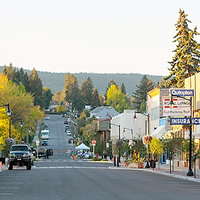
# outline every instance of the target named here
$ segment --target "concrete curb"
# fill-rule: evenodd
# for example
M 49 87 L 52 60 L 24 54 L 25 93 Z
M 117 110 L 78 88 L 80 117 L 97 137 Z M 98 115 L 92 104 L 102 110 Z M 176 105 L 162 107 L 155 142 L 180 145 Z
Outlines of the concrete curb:
M 184 176 L 180 175 L 172 174 L 165 172 L 154 170 L 148 169 L 142 168 L 144 169 L 134 168 L 130 168 L 114 167 L 109 167 L 109 169 L 116 169 L 120 170 L 118 169 L 125 170 L 132 170 L 139 171 L 143 171 L 151 173 L 154 173 L 162 175 L 171 177 L 175 178 L 179 178 L 179 179 L 191 181 L 196 182 L 200 182 L 200 179 L 198 178 Z

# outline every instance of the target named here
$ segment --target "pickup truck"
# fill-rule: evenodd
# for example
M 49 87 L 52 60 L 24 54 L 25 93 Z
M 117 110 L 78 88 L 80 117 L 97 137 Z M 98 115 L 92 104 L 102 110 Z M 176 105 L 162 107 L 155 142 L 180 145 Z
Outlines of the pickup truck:
M 44 159 L 49 158 L 49 156 L 53 156 L 53 150 L 51 149 L 40 148 L 35 151 L 38 151 L 38 154 L 37 154 L 39 158 L 43 157 L 46 158 Z
M 13 166 L 15 165 L 22 166 L 26 166 L 27 171 L 28 170 L 31 170 L 31 166 L 33 165 L 33 154 L 32 150 L 28 145 L 22 144 L 15 144 L 17 145 L 12 145 L 10 149 L 8 161 L 8 170 L 13 170 Z

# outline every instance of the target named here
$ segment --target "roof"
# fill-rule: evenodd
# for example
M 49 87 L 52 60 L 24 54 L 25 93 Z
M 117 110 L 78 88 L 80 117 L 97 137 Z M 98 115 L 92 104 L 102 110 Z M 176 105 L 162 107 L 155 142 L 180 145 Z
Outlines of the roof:
M 90 117 L 94 116 L 98 119 L 109 119 L 111 116 L 111 118 L 115 116 L 120 114 L 119 112 L 114 109 L 110 107 L 106 107 L 102 106 L 103 107 L 98 107 L 92 111 L 90 113 Z
M 74 148 L 76 149 L 83 150 L 89 150 L 90 148 L 83 143 L 78 146 Z

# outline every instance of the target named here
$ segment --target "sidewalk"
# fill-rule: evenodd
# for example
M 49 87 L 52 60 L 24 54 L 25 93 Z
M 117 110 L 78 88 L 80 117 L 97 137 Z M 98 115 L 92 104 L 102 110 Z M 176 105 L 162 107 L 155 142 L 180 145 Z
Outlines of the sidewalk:
M 196 173 L 194 173 L 194 168 L 192 168 L 193 174 L 197 176 L 196 177 L 195 179 L 194 176 L 187 176 L 188 168 L 184 167 L 174 167 L 174 171 L 172 167 L 171 170 L 171 174 L 170 171 L 170 165 L 168 164 L 159 164 L 161 165 L 157 167 L 153 169 L 154 168 L 130 168 L 122 166 L 118 168 L 121 168 L 133 170 L 138 170 L 145 171 L 151 173 L 155 173 L 163 175 L 172 177 L 181 179 L 188 180 L 196 182 L 200 182 L 200 169 L 197 169 L 196 167 Z

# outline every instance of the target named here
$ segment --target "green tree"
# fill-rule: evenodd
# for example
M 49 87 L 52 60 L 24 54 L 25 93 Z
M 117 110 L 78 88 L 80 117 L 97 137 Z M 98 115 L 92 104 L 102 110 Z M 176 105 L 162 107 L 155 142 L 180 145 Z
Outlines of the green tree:
M 14 68 L 12 63 L 10 63 L 9 66 L 4 65 L 3 72 L 3 74 L 7 76 L 8 80 L 12 80 L 13 81 L 15 77 L 16 69 Z
M 135 109 L 139 110 L 141 106 L 143 101 L 147 102 L 146 101 L 146 99 L 147 93 L 155 87 L 154 83 L 150 80 L 148 79 L 146 75 L 144 75 L 139 85 L 136 85 L 137 89 L 138 88 L 135 92 L 134 91 L 132 96 L 135 98 L 134 101 L 134 105 Z
M 75 75 L 68 73 L 67 73 L 64 80 L 65 84 L 64 86 L 65 92 L 65 100 L 72 105 L 72 110 L 77 109 L 79 111 L 81 111 L 84 107 L 83 100 L 80 91 L 78 83 L 78 81 Z
M 128 94 L 126 92 L 126 88 L 124 83 L 122 83 L 121 88 L 121 92 L 124 94 Z
M 183 141 L 182 150 L 185 154 L 185 157 L 186 161 L 189 161 L 189 155 L 190 141 L 191 140 L 187 139 Z M 198 159 L 199 158 L 200 152 L 200 148 L 199 150 L 198 145 L 199 144 L 195 143 L 194 137 L 192 140 L 192 151 L 191 155 L 193 155 L 195 152 Z
M 82 83 L 81 90 L 81 94 L 83 98 L 84 105 L 91 105 L 92 100 L 93 88 L 93 86 L 94 88 L 93 83 L 90 77 L 88 77 L 86 81 L 85 79 Z
M 17 85 L 13 83 L 13 81 L 7 79 L 7 81 L 5 75 L 0 74 L 0 104 L 2 105 L 9 101 L 10 106 L 11 111 L 12 109 L 12 115 L 10 116 L 11 122 L 11 136 L 18 141 L 19 141 L 20 137 L 20 128 L 19 123 L 23 118 L 24 125 L 23 130 L 23 134 L 26 134 L 29 128 L 32 127 L 32 129 L 35 125 L 36 120 L 42 119 L 43 113 L 40 111 L 38 106 L 34 106 L 33 102 L 33 98 L 32 95 L 26 92 L 24 85 Z M 6 116 L 0 114 L 0 121 L 2 120 L 4 127 L 0 125 L 0 137 L 3 132 L 7 134 L 3 139 L 8 138 L 9 120 L 4 117 Z M 1 111 L 5 114 L 5 108 Z
M 43 108 L 48 109 L 51 101 L 52 99 L 53 94 L 52 93 L 50 89 L 46 87 L 43 87 L 43 100 L 42 98 L 43 102 Z
M 100 103 L 100 99 L 99 94 L 97 88 L 95 88 L 93 92 L 91 104 L 92 108 L 93 109 L 101 105 Z
M 184 80 L 188 77 L 190 77 L 200 71 L 199 62 L 200 64 L 200 45 L 194 40 L 194 36 L 199 35 L 197 31 L 197 27 L 195 27 L 193 31 L 189 29 L 188 23 L 192 23 L 187 18 L 188 15 L 183 11 L 180 8 L 179 14 L 179 18 L 176 24 L 175 23 L 177 33 L 174 37 L 175 40 L 173 42 L 177 43 L 176 48 L 173 52 L 175 53 L 174 57 L 173 57 L 171 62 L 168 63 L 172 66 L 168 69 L 170 73 L 170 74 L 164 78 L 167 82 L 167 86 L 170 87 L 184 87 Z
M 43 101 L 42 103 L 43 91 L 42 82 L 36 70 L 35 69 L 34 67 L 29 76 L 30 86 L 30 91 L 31 93 L 34 97 L 34 105 L 39 105 L 42 109 L 43 107 Z

